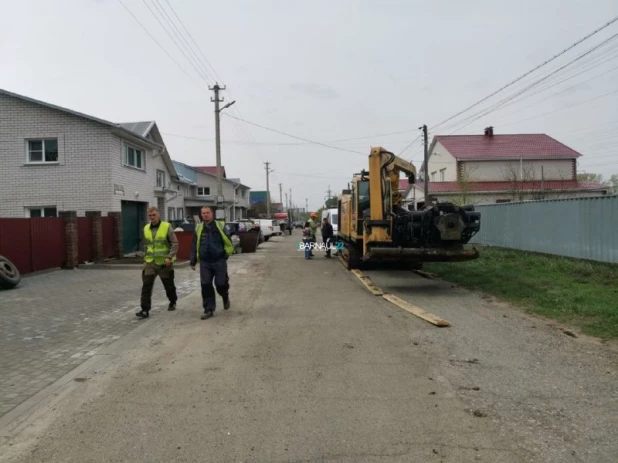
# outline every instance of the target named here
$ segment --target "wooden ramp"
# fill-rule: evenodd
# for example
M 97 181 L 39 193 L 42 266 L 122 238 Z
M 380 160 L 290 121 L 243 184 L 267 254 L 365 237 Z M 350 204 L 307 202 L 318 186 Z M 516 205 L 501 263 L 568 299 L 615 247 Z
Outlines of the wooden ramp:
M 435 315 L 431 313 L 427 312 L 420 308 L 394 295 L 390 294 L 383 294 L 382 297 L 392 303 L 404 310 L 435 325 L 439 327 L 447 327 L 451 324 L 446 320 L 442 319 Z

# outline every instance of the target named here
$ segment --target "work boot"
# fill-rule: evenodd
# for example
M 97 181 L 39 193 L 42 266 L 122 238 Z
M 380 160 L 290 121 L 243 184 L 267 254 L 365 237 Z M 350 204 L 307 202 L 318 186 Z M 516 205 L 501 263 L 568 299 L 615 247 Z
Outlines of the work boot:
M 230 302 L 229 297 L 225 299 L 224 300 L 224 310 L 228 310 L 230 307 Z
M 210 318 L 213 317 L 214 313 L 212 312 L 214 311 L 208 310 L 207 309 L 201 317 L 202 320 L 205 320 Z
M 149 317 L 149 311 L 147 310 L 142 310 L 136 313 L 137 318 L 138 317 L 144 319 Z
M 176 302 L 170 302 L 170 303 L 168 307 L 168 311 L 174 311 L 176 308 Z

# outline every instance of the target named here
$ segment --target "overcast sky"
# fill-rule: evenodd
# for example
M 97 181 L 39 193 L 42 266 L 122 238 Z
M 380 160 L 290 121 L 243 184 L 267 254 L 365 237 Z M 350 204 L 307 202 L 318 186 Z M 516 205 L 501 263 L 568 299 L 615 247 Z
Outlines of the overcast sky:
M 370 147 L 381 145 L 398 154 L 419 134 L 418 127 L 425 123 L 431 128 L 537 66 L 618 15 L 617 0 L 469 0 L 380 0 L 316 0 L 309 2 L 286 0 L 121 0 L 183 70 L 174 63 L 117 0 L 0 0 L 0 88 L 69 108 L 115 122 L 156 120 L 173 159 L 193 165 L 215 165 L 214 118 L 208 85 L 215 81 L 197 64 L 199 75 L 146 6 L 163 21 L 174 20 L 183 33 L 174 11 L 201 49 L 200 60 L 208 59 L 210 73 L 228 88 L 221 96 L 237 103 L 223 112 L 281 132 L 343 148 L 351 152 L 314 145 L 226 117 L 222 118 L 222 160 L 229 177 L 239 177 L 254 190 L 266 189 L 264 162 L 271 162 L 271 193 L 278 200 L 280 182 L 285 193 L 291 188 L 294 202 L 316 209 L 322 204 L 328 188 L 339 192 L 355 173 L 366 167 Z M 618 169 L 618 37 L 497 110 L 466 125 L 452 125 L 519 91 L 618 32 L 617 22 L 520 82 L 450 122 L 430 131 L 430 135 L 480 133 L 491 124 L 497 133 L 547 133 L 584 154 L 578 170 L 603 173 L 606 179 Z M 402 154 L 420 167 L 422 152 L 419 139 Z

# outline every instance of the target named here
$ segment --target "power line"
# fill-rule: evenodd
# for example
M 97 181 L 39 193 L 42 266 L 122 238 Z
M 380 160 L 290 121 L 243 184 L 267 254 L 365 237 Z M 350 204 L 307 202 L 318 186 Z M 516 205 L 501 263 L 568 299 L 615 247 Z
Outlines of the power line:
M 202 90 L 205 92 L 205 89 L 202 88 L 200 84 L 193 79 L 186 71 L 169 53 L 156 39 L 148 30 L 138 19 L 126 6 L 122 1 L 123 0 L 118 0 L 119 2 L 124 8 L 134 19 L 142 28 L 156 44 L 176 65 L 184 74 Z
M 507 88 L 518 82 L 535 71 L 548 64 L 564 54 L 589 38 L 593 36 L 609 26 L 618 20 L 618 15 L 604 25 L 587 35 L 559 53 L 512 81 L 489 95 L 474 103 L 465 109 L 437 124 L 430 128 L 432 130 L 439 126 L 440 126 L 447 122 L 464 113 Z
M 458 131 L 479 119 L 497 110 L 506 103 L 514 99 L 518 96 L 524 93 L 550 77 L 558 73 L 569 66 L 606 44 L 610 41 L 618 37 L 618 33 L 617 33 L 588 50 L 562 66 L 534 82 L 523 89 L 510 96 L 505 98 L 487 109 L 482 110 L 474 115 L 469 117 L 467 123 L 450 133 L 452 134 Z
M 227 117 L 229 117 L 240 120 L 244 122 L 266 130 L 270 131 L 293 138 L 308 142 L 314 144 L 329 148 L 347 152 L 357 154 L 365 155 L 366 154 L 356 151 L 349 150 L 342 148 L 325 144 L 323 143 L 317 142 L 300 137 L 260 125 L 252 122 L 237 118 L 229 114 L 226 114 Z

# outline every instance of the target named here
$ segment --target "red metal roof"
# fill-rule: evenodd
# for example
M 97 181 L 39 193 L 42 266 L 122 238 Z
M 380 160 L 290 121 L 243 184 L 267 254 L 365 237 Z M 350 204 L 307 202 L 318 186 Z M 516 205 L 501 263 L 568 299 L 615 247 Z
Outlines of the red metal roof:
M 526 181 L 520 186 L 518 181 L 516 189 L 520 191 L 561 190 L 606 190 L 607 186 L 601 184 L 596 182 L 570 180 L 546 181 L 543 182 L 539 181 Z M 467 192 L 511 192 L 515 189 L 512 182 L 499 181 L 497 182 L 471 182 L 466 185 Z M 429 182 L 429 189 L 430 193 L 460 193 L 463 187 L 457 182 Z M 424 189 L 424 184 L 420 182 L 414 185 L 421 189 Z
M 409 180 L 407 179 L 400 179 L 399 182 L 399 190 L 403 190 L 407 189 L 407 188 L 409 184 Z
M 440 143 L 457 159 L 467 160 L 472 159 L 490 159 L 521 158 L 525 159 L 564 158 L 576 158 L 582 155 L 546 134 L 500 134 L 491 136 L 483 135 L 436 135 L 435 140 Z
M 213 175 L 217 175 L 217 167 L 215 166 L 194 166 L 194 168 L 203 172 L 208 173 Z M 222 178 L 226 178 L 225 166 L 221 166 L 222 168 Z

